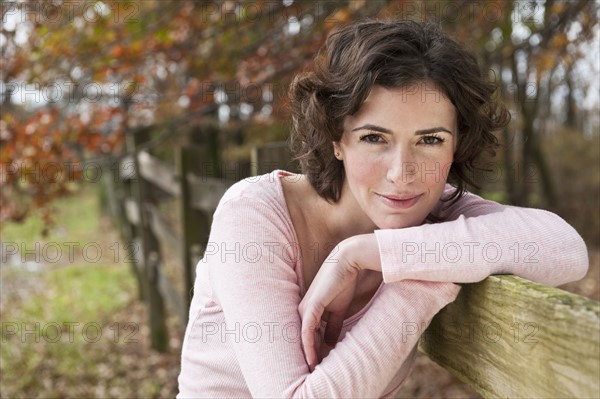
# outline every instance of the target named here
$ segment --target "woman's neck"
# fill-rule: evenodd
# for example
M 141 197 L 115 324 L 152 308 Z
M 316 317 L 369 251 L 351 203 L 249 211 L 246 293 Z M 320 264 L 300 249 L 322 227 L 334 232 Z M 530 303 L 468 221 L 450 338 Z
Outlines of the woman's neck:
M 296 227 L 296 231 L 299 236 L 302 255 L 302 271 L 305 290 L 309 288 L 323 263 L 330 254 L 337 256 L 338 251 L 333 249 L 342 241 L 356 235 L 370 233 L 377 228 L 371 220 L 362 210 L 346 186 L 342 187 L 342 194 L 338 202 L 331 203 L 319 196 L 309 183 L 305 181 L 306 185 L 296 192 L 303 192 L 306 196 L 301 203 L 295 202 L 296 212 L 303 214 L 302 220 Z M 362 309 L 370 301 L 382 282 L 381 273 L 376 273 L 369 270 L 360 270 L 358 277 L 359 282 L 346 316 L 350 317 Z
M 323 215 L 323 223 L 331 242 L 339 243 L 345 239 L 357 235 L 371 233 L 378 228 L 369 217 L 363 212 L 350 191 L 346 183 L 344 183 L 340 198 L 336 203 L 331 203 L 319 197 L 322 200 L 318 202 L 319 209 L 318 214 Z
M 340 199 L 334 203 L 330 202 L 319 196 L 304 176 L 299 179 L 297 174 L 293 179 L 283 178 L 284 191 L 292 217 L 297 224 L 296 229 L 307 229 L 306 234 L 314 240 L 318 240 L 320 244 L 336 244 L 352 236 L 373 232 L 377 228 L 371 220 L 362 210 L 352 195 L 348 187 L 344 184 Z

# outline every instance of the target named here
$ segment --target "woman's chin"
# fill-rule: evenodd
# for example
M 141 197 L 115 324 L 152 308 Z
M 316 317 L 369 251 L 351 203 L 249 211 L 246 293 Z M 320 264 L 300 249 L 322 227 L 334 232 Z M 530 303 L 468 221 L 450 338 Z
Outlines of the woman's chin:
M 427 214 L 423 217 L 414 217 L 406 218 L 408 217 L 390 216 L 386 217 L 377 219 L 374 220 L 376 225 L 378 229 L 400 229 L 418 226 L 424 224 Z

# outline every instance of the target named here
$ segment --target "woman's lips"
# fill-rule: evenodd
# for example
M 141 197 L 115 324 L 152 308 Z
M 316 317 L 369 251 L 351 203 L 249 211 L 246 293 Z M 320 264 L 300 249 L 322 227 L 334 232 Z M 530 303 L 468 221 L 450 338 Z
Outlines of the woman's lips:
M 381 201 L 386 205 L 392 208 L 397 209 L 407 209 L 411 207 L 417 203 L 423 194 L 416 195 L 388 196 L 389 195 L 376 194 Z

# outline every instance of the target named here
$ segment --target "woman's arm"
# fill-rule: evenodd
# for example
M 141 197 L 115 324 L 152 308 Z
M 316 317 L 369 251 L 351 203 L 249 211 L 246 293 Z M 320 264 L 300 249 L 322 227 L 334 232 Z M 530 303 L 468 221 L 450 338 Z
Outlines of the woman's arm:
M 322 267 L 300 305 L 305 329 L 322 315 L 324 311 L 330 312 L 324 339 L 335 341 L 339 334 L 346 309 L 350 303 L 347 298 L 357 284 L 356 275 L 360 269 L 382 271 L 385 283 L 409 280 L 467 283 L 480 281 L 493 274 L 513 274 L 540 283 L 555 286 L 583 278 L 588 269 L 588 258 L 585 243 L 576 231 L 557 215 L 541 210 L 508 206 L 485 200 L 473 194 L 467 194 L 440 214 L 447 222 L 394 230 L 379 230 L 374 233 L 351 237 L 341 242 L 336 249 L 337 267 Z M 316 345 L 313 338 L 306 334 L 303 339 L 309 361 L 314 357 Z
M 238 198 L 221 205 L 215 216 L 209 241 L 222 250 L 205 258 L 215 299 L 222 308 L 226 319 L 225 331 L 242 331 L 235 340 L 236 334 L 225 335 L 225 339 L 229 339 L 241 371 L 253 397 L 376 397 L 387 392 L 382 392 L 416 345 L 420 334 L 403 334 L 402 326 L 425 326 L 440 309 L 455 298 L 459 287 L 449 283 L 405 282 L 384 286 L 365 314 L 345 337 L 311 373 L 305 360 L 300 336 L 301 320 L 298 311 L 300 292 L 294 268 L 295 261 L 294 244 L 272 206 L 250 198 Z
M 588 256 L 585 243 L 578 233 L 560 217 L 544 210 L 507 206 L 483 199 L 473 194 L 467 194 L 441 214 L 445 222 L 398 230 L 380 230 L 375 232 L 381 264 L 373 260 L 365 263 L 364 267 L 382 271 L 385 282 L 413 279 L 464 283 L 480 281 L 492 274 L 513 274 L 539 283 L 555 286 L 583 278 L 588 270 Z M 373 237 L 363 237 L 363 243 L 373 250 Z
M 378 230 L 374 233 L 355 236 L 345 240 L 338 245 L 337 252 L 356 269 L 380 270 L 386 283 L 404 280 L 419 280 L 464 283 L 478 282 L 493 274 L 513 274 L 539 283 L 556 286 L 583 278 L 589 266 L 586 245 L 578 233 L 559 216 L 544 210 L 502 205 L 468 193 L 442 213 L 444 222 L 401 229 Z

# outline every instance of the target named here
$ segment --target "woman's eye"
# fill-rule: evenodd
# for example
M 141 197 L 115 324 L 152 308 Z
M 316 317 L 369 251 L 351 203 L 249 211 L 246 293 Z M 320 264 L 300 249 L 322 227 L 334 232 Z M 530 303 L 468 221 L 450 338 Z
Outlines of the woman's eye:
M 441 138 L 436 136 L 426 136 L 422 138 L 421 141 L 423 144 L 430 145 L 439 144 L 444 142 L 444 139 Z
M 381 137 L 381 136 L 374 134 L 368 134 L 363 136 L 362 137 L 361 135 L 360 140 L 368 143 L 378 143 L 383 142 L 383 139 Z

